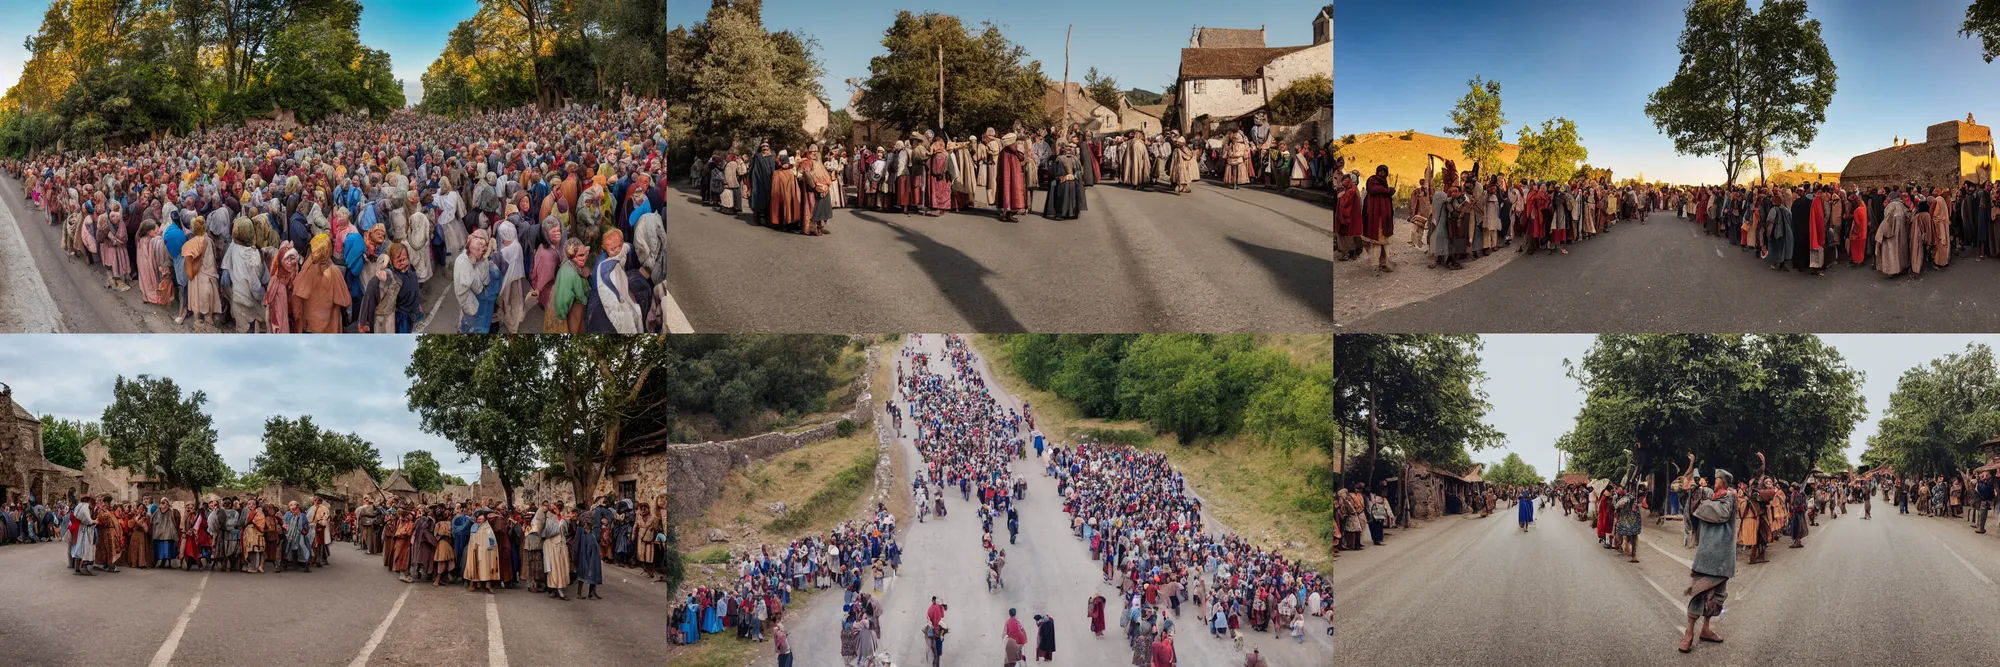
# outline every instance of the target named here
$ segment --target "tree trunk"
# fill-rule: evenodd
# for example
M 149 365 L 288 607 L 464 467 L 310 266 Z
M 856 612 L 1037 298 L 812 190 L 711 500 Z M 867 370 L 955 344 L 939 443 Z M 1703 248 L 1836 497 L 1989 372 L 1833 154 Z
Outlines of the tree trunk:
M 1380 446 L 1379 439 L 1379 423 L 1377 419 L 1377 392 L 1371 381 L 1368 406 L 1370 426 L 1368 467 L 1366 475 L 1362 480 L 1363 486 L 1372 485 L 1375 468 Z

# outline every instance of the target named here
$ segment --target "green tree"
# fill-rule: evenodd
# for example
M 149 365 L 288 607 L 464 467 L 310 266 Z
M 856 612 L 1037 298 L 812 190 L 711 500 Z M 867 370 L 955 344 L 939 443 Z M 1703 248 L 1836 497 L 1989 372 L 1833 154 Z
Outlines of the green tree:
M 1572 456 L 1570 469 L 1618 481 L 1633 477 L 1655 480 L 1654 489 L 1661 489 L 1664 478 L 1682 472 L 1691 453 L 1701 468 L 1724 467 L 1745 478 L 1756 471 L 1758 453 L 1766 455 L 1770 475 L 1798 480 L 1815 464 L 1841 449 L 1865 412 L 1858 389 L 1863 374 L 1850 368 L 1837 350 L 1810 335 L 1606 335 L 1601 335 L 1581 360 L 1564 362 L 1584 390 L 1587 397 L 1573 428 L 1556 445 Z
M 1108 108 L 1115 110 L 1119 109 L 1122 95 L 1115 77 L 1100 74 L 1095 67 L 1091 67 L 1086 72 L 1083 84 L 1083 88 L 1092 99 Z
M 403 455 L 401 462 L 401 470 L 408 481 L 420 491 L 436 492 L 441 490 L 444 483 L 438 462 L 428 450 L 414 450 Z
M 1682 59 L 1674 79 L 1650 95 L 1645 111 L 1659 129 L 1673 139 L 1678 153 L 1722 159 L 1730 183 L 1735 183 L 1745 156 L 1762 157 L 1773 149 L 1794 153 L 1812 144 L 1836 88 L 1835 66 L 1821 36 L 1819 21 L 1809 19 L 1805 0 L 1769 0 L 1754 12 L 1745 0 L 1697 0 L 1689 4 L 1679 45 Z
M 1470 465 L 1469 453 L 1499 443 L 1503 435 L 1483 421 L 1488 408 L 1478 354 L 1481 344 L 1477 336 L 1437 334 L 1384 335 L 1380 334 L 1337 335 L 1334 340 L 1333 422 L 1341 429 L 1367 438 L 1368 463 L 1360 467 L 1343 467 L 1343 476 L 1360 469 L 1362 481 L 1372 482 L 1376 474 L 1376 462 L 1382 449 L 1392 448 L 1410 456 L 1453 468 Z
M 1321 74 L 1315 74 L 1295 81 L 1272 96 L 1269 104 L 1272 122 L 1283 125 L 1295 125 L 1305 122 L 1315 113 L 1331 104 L 1333 97 L 1333 87 L 1331 77 Z
M 1523 126 L 1518 134 L 1521 148 L 1515 167 L 1515 173 L 1530 180 L 1566 182 L 1578 174 L 1578 164 L 1587 158 L 1588 152 L 1583 146 L 1573 121 L 1560 117 L 1544 121 L 1539 133 L 1530 126 Z
M 538 449 L 544 446 L 551 387 L 546 369 L 550 345 L 557 336 L 421 336 L 404 374 L 412 381 L 407 393 L 408 407 L 419 415 L 421 429 L 449 440 L 466 459 L 477 457 L 498 475 L 505 497 L 512 500 L 514 491 L 535 467 Z
M 326 488 L 334 478 L 358 468 L 365 470 L 380 469 L 380 455 L 370 442 L 353 433 L 338 433 L 315 424 L 309 415 L 290 420 L 282 416 L 271 416 L 264 423 L 264 452 L 252 459 L 252 470 L 262 476 L 286 485 L 314 489 Z
M 811 52 L 811 43 L 791 34 L 766 32 L 756 1 L 740 0 L 736 2 L 718 2 L 684 39 L 669 38 L 670 46 L 678 42 L 680 49 L 668 51 L 668 72 L 686 71 L 685 77 L 675 90 L 685 90 L 683 113 L 690 118 L 697 148 L 703 151 L 735 146 L 755 138 L 767 139 L 776 145 L 803 143 L 804 95 L 823 93 L 817 79 L 821 69 Z
M 170 378 L 141 375 L 129 380 L 121 375 L 115 379 L 113 403 L 105 408 L 101 421 L 111 465 L 127 468 L 165 483 L 168 487 L 187 488 L 197 493 L 226 479 L 230 472 L 214 449 L 217 436 L 210 416 L 203 411 L 208 396 L 198 389 L 184 397 L 181 388 Z
M 1525 463 L 1517 453 L 1510 452 L 1500 461 L 1489 466 L 1483 474 L 1483 479 L 1489 483 L 1510 486 L 1530 486 L 1544 484 L 1544 479 L 1532 465 Z
M 666 335 L 625 336 L 613 335 L 582 335 L 574 336 L 525 336 L 539 340 L 547 349 L 540 374 L 550 391 L 540 427 L 541 455 L 571 481 L 575 502 L 582 504 L 592 495 L 604 472 L 624 448 L 668 443 L 672 422 L 664 415 L 668 400 L 667 383 L 660 378 L 671 356 Z M 531 367 L 525 364 L 509 372 L 518 373 Z
M 49 462 L 82 471 L 86 464 L 84 445 L 101 437 L 99 423 L 56 418 L 53 414 L 43 414 L 39 420 L 42 425 L 42 455 Z
M 2000 432 L 2000 382 L 1996 382 L 1995 358 L 1990 348 L 1983 344 L 1969 344 L 1964 351 L 1948 355 L 1903 372 L 1875 433 L 1870 437 L 1861 461 L 1872 465 L 1889 464 L 1901 475 L 1953 475 L 1979 463 L 1977 446 Z
M 1958 34 L 1962 37 L 1978 37 L 1981 43 L 1983 60 L 1990 64 L 2000 53 L 2000 0 L 1973 0 L 1968 6 L 1965 13 L 1965 19 Z
M 1476 76 L 1468 82 L 1469 90 L 1456 104 L 1450 114 L 1453 125 L 1443 129 L 1446 134 L 1463 138 L 1461 152 L 1475 164 L 1487 165 L 1489 169 L 1500 165 L 1502 132 L 1505 122 L 1501 101 L 1501 84 L 1497 81 L 1488 81 Z
M 441 483 L 457 486 L 465 486 L 469 483 L 463 478 L 456 475 L 443 475 L 441 478 Z
M 1007 39 L 997 25 L 987 22 L 975 33 L 954 16 L 931 12 L 918 14 L 900 10 L 881 41 L 887 53 L 872 58 L 859 109 L 863 115 L 906 131 L 927 128 L 954 135 L 974 134 L 984 127 L 1005 128 L 1041 126 L 1050 120 L 1043 104 L 1045 87 L 1049 82 L 1038 61 L 1028 60 L 1026 50 Z M 944 85 L 943 127 L 939 129 L 939 48 L 943 49 Z
M 1123 91 L 1124 96 L 1132 105 L 1139 106 L 1155 105 L 1163 103 L 1164 97 L 1161 93 L 1135 88 Z

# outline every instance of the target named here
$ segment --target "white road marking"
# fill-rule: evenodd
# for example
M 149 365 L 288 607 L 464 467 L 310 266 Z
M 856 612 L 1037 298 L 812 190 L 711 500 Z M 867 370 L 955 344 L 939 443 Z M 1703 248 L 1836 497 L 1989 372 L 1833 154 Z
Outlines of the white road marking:
M 189 604 L 179 616 L 175 625 L 163 644 L 158 650 L 150 663 L 150 667 L 165 667 L 169 665 L 194 611 L 200 602 L 205 585 L 209 577 L 209 573 L 204 573 Z
M 1650 547 L 1664 555 L 1686 567 L 1692 568 L 1692 561 L 1681 557 L 1665 550 L 1649 540 L 1642 540 Z
M 1965 559 L 1957 552 L 1950 547 L 1939 537 L 1933 533 L 1933 538 L 1949 553 L 1980 580 L 1989 585 L 1993 585 L 1995 582 Z
M 446 291 L 437 299 L 427 316 L 420 322 L 413 325 L 413 332 L 422 333 L 429 323 L 437 317 L 445 303 L 453 295 L 451 290 L 448 286 Z
M 488 644 L 488 663 L 490 667 L 507 667 L 508 664 L 495 596 L 488 594 L 486 602 L 486 609 Z
M 13 215 L 10 207 L 0 203 L 0 217 L 4 217 L 10 232 L 0 235 L 7 237 L 0 248 L 0 258 L 4 258 L 12 269 L 7 273 L 21 283 L 7 291 L 32 304 L 17 304 L 16 311 L 37 321 L 15 323 L 21 326 L 19 333 L 63 333 L 60 313 L 26 240 L 25 231 L 20 228 L 20 220 Z M 24 205 L 33 205 L 24 199 Z
M 388 614 L 375 629 L 354 660 L 350 663 L 350 667 L 364 667 L 372 653 L 378 646 L 383 639 L 392 622 L 398 615 L 414 585 L 405 585 L 404 590 L 395 601 Z
M 1638 574 L 1653 588 L 1666 598 L 1670 607 L 1677 614 L 1685 614 L 1686 608 L 1685 601 L 1679 599 L 1668 593 L 1666 590 L 1643 573 Z M 1676 632 L 1682 631 L 1682 629 L 1677 628 Z
M 662 289 L 663 299 L 663 318 L 666 330 L 671 334 L 688 334 L 696 332 L 670 292 Z

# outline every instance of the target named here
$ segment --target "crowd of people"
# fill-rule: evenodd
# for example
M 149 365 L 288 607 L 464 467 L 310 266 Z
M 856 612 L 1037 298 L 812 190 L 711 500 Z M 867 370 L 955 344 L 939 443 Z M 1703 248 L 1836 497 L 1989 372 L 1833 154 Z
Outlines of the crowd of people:
M 1503 174 L 1479 175 L 1477 169 L 1461 173 L 1448 161 L 1435 182 L 1421 178 L 1408 198 L 1407 219 L 1416 227 L 1408 243 L 1433 258 L 1431 267 L 1454 270 L 1520 242 L 1514 252 L 1568 254 L 1568 246 L 1604 234 L 1620 221 L 1645 221 L 1652 211 L 1661 210 L 1668 201 L 1664 192 L 1646 184 L 1613 185 L 1604 179 L 1579 178 L 1569 181 L 1513 181 Z M 1359 170 L 1342 176 L 1336 210 L 1339 261 L 1360 260 L 1365 253 L 1375 259 L 1379 271 L 1394 271 L 1386 248 L 1394 233 L 1397 193 L 1386 165 L 1378 165 L 1375 174 L 1364 181 Z
M 633 333 L 659 330 L 664 243 L 665 102 L 624 96 L 618 109 L 519 109 L 449 119 L 402 110 L 383 117 L 333 117 L 306 126 L 234 125 L 91 153 L 73 151 L 5 162 L 4 167 L 60 232 L 62 250 L 103 271 L 108 290 L 139 289 L 144 302 L 168 308 L 177 323 L 190 319 L 238 332 L 409 333 L 426 318 L 419 287 L 441 275 L 449 286 L 460 332 L 520 331 L 531 309 L 541 309 L 543 332 Z
M 1075 535 L 1085 542 L 1105 581 L 1119 589 L 1119 622 L 1133 646 L 1136 661 L 1141 656 L 1173 656 L 1173 628 L 1184 601 L 1192 605 L 1198 625 L 1214 637 L 1240 637 L 1241 632 L 1268 632 L 1303 643 L 1308 618 L 1325 618 L 1330 628 L 1331 582 L 1326 576 L 1236 535 L 1204 532 L 1201 501 L 1188 490 L 1184 477 L 1169 465 L 1164 453 L 1143 451 L 1127 446 L 1086 442 L 1070 447 L 1054 446 L 1047 455 Z M 1103 633 L 1105 605 L 1095 597 L 1087 603 L 1093 633 Z
M 1139 131 L 1097 136 L 1073 124 L 1067 132 L 1054 127 L 1002 133 L 992 129 L 963 139 L 919 129 L 906 138 L 876 146 L 811 144 L 794 151 L 763 142 L 750 156 L 727 151 L 695 159 L 688 172 L 704 204 L 736 215 L 748 207 L 757 223 L 809 235 L 826 235 L 834 208 L 864 208 L 872 211 L 937 216 L 945 212 L 994 212 L 1002 221 L 1014 221 L 1032 208 L 1032 191 L 1046 190 L 1042 215 L 1051 219 L 1077 219 L 1088 208 L 1083 189 L 1113 179 L 1137 191 L 1157 190 L 1186 195 L 1205 174 L 1232 188 L 1247 184 L 1325 189 L 1332 166 L 1330 145 L 1319 150 L 1304 142 L 1291 145 L 1269 139 L 1255 140 L 1236 130 L 1214 140 L 1170 130 L 1149 136 Z
M 669 608 L 669 640 L 676 644 L 695 644 L 705 635 L 733 630 L 739 639 L 756 642 L 773 641 L 781 666 L 789 667 L 792 657 L 790 638 L 782 620 L 795 592 L 839 588 L 843 594 L 842 655 L 850 661 L 873 653 L 880 636 L 879 599 L 902 563 L 902 549 L 897 541 L 895 519 L 880 503 L 869 521 L 842 521 L 827 533 L 799 537 L 775 551 L 769 544 L 731 556 L 729 566 L 736 580 L 725 586 L 696 586 Z
M 294 500 L 280 505 L 255 496 L 214 498 L 202 503 L 147 496 L 136 502 L 117 502 L 108 494 L 44 507 L 41 521 L 24 541 L 64 540 L 70 570 L 78 575 L 152 568 L 251 573 L 300 571 L 329 566 L 333 542 L 348 542 L 368 556 L 380 555 L 384 566 L 405 582 L 427 581 L 439 586 L 464 584 L 469 592 L 522 587 L 568 600 L 565 589 L 574 584 L 578 598 L 596 599 L 604 562 L 642 568 L 650 581 L 665 581 L 664 518 L 646 504 L 606 497 L 587 510 L 555 501 L 526 509 L 478 501 L 419 505 L 390 494 L 381 505 L 367 497 L 359 507 L 342 513 L 317 496 L 307 505 Z

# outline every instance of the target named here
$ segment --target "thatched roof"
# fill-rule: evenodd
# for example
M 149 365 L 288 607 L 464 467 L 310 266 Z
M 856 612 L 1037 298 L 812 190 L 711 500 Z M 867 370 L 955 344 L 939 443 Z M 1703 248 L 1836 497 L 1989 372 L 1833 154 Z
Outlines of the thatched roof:
M 1134 105 L 1129 108 L 1136 112 L 1157 118 L 1162 118 L 1168 106 L 1167 104 L 1156 104 L 1152 105 Z
M 1888 148 L 1853 157 L 1841 173 L 1840 182 L 1849 183 L 1871 179 L 1896 181 L 1913 180 L 1922 185 L 1956 184 L 1959 167 L 1959 150 L 1956 145 L 1934 142 L 1923 142 Z
M 1239 79 L 1260 77 L 1264 66 L 1276 58 L 1312 47 L 1304 46 L 1269 48 L 1183 48 L 1179 76 L 1182 78 L 1232 78 Z
M 418 489 L 409 482 L 400 471 L 393 472 L 389 479 L 382 487 L 383 490 L 394 493 L 417 493 Z
M 1085 92 L 1080 83 L 1070 82 L 1067 87 L 1066 95 L 1061 82 L 1052 82 L 1044 88 L 1044 108 L 1051 117 L 1063 114 L 1066 96 L 1068 104 L 1068 118 L 1062 122 L 1066 125 L 1070 123 L 1087 123 L 1094 120 L 1093 109 L 1103 106 Z
M 1201 48 L 1265 48 L 1265 31 L 1260 29 L 1201 28 L 1198 32 L 1197 40 Z

